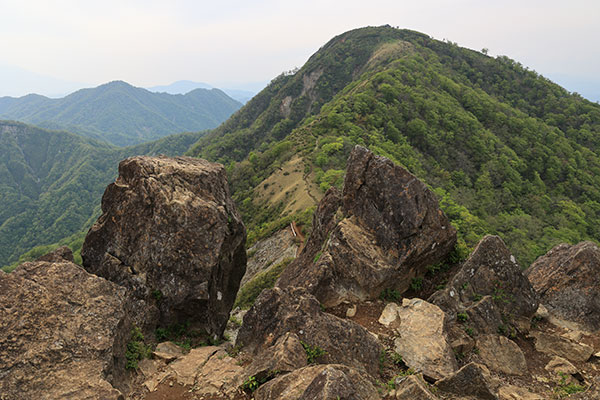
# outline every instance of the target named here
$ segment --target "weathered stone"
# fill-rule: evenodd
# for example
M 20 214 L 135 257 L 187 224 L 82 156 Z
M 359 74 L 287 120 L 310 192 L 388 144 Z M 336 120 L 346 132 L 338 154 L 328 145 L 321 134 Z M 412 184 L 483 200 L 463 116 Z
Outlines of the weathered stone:
M 401 383 L 398 384 L 396 390 L 395 399 L 400 400 L 436 400 L 439 398 L 434 395 L 430 391 L 425 383 L 422 378 L 415 375 L 411 375 L 403 379 Z
M 298 245 L 297 240 L 294 236 L 289 226 L 258 242 L 248 249 L 248 254 L 253 254 L 248 260 L 245 274 L 241 282 L 241 287 L 248 282 L 259 273 L 268 269 L 271 265 L 276 265 L 285 260 L 295 258 L 298 250 Z
M 124 288 L 88 273 L 82 268 L 62 258 L 59 252 L 41 258 L 53 261 L 40 261 L 23 263 L 13 273 L 0 275 L 0 368 L 0 399 L 123 399 L 120 390 L 127 391 L 125 349 L 131 333 L 131 325 L 127 316 L 131 311 L 131 303 Z
M 213 346 L 206 346 L 193 349 L 184 357 L 182 357 L 169 365 L 169 370 L 175 378 L 178 383 L 189 386 L 194 385 L 196 381 L 196 378 L 200 369 L 212 356 L 220 350 L 220 348 Z
M 456 318 L 457 314 L 469 310 L 473 318 L 480 318 L 476 327 L 474 323 L 472 328 L 480 332 L 493 333 L 498 329 L 498 320 L 497 316 L 502 314 L 508 317 L 531 319 L 538 307 L 538 302 L 536 294 L 527 279 L 522 273 L 514 257 L 507 248 L 503 241 L 497 236 L 487 236 L 481 240 L 446 288 L 435 293 L 428 300 L 441 307 L 448 315 L 452 319 Z M 485 296 L 491 296 L 492 304 L 485 304 L 481 302 Z
M 506 337 L 497 335 L 482 335 L 477 340 L 477 346 L 481 358 L 484 364 L 491 370 L 497 372 L 513 375 L 524 375 L 528 370 L 524 354 L 516 343 Z
M 535 338 L 535 347 L 537 351 L 547 354 L 560 356 L 574 362 L 582 361 L 586 361 L 591 357 L 595 350 L 589 345 L 575 342 L 561 336 L 542 332 L 535 332 L 530 335 Z
M 392 324 L 395 326 L 399 326 L 400 322 L 399 315 L 401 308 L 401 306 L 394 302 L 389 302 L 384 308 L 378 320 L 379 323 L 389 328 Z
M 176 359 L 184 354 L 183 349 L 172 342 L 164 342 L 158 344 L 153 352 L 153 357 L 164 361 L 168 363 Z
M 523 388 L 511 385 L 501 386 L 498 393 L 499 400 L 546 400 L 546 398 L 539 395 L 531 392 Z
M 491 296 L 488 295 L 475 302 L 465 308 L 464 311 L 468 318 L 465 324 L 478 334 L 485 334 L 496 333 L 501 325 L 504 325 L 500 310 Z
M 349 157 L 342 200 L 336 190 L 330 190 L 322 200 L 314 216 L 313 230 L 306 246 L 297 259 L 288 266 L 276 284 L 281 287 L 293 286 L 306 288 L 326 307 L 337 305 L 344 301 L 354 302 L 377 298 L 383 289 L 393 288 L 403 292 L 409 288 L 412 278 L 425 272 L 425 267 L 446 257 L 456 242 L 456 232 L 438 206 L 435 196 L 424 184 L 406 170 L 385 158 L 377 156 L 357 145 Z
M 565 374 L 574 375 L 578 373 L 577 369 L 574 365 L 564 358 L 558 356 L 554 356 L 548 363 L 544 368 L 549 372 L 556 374 L 564 373 Z
M 256 357 L 253 363 L 246 368 L 248 376 L 255 376 L 257 380 L 262 380 L 268 378 L 275 370 L 279 373 L 287 373 L 303 367 L 307 365 L 307 357 L 306 352 L 297 335 L 290 332 L 288 332 L 278 338 L 275 344 L 261 353 L 260 357 Z
M 423 300 L 415 298 L 415 299 L 404 299 L 402 306 L 398 311 L 400 320 L 399 336 L 395 340 L 395 351 L 401 355 L 404 361 L 409 367 L 421 372 L 426 376 L 435 380 L 441 379 L 451 375 L 457 370 L 457 363 L 452 349 L 447 340 L 445 329 L 445 314 L 440 308 Z
M 244 368 L 238 365 L 238 362 L 221 349 L 215 353 L 199 368 L 192 391 L 198 395 L 202 396 L 204 395 L 219 396 L 219 398 L 233 398 L 244 379 Z
M 66 261 L 70 262 L 74 262 L 74 258 L 71 249 L 66 246 L 63 246 L 53 251 L 38 258 L 36 261 L 58 262 L 62 262 Z
M 452 325 L 448 330 L 448 341 L 452 349 L 455 354 L 460 354 L 464 355 L 472 351 L 475 346 L 475 342 L 473 338 L 466 333 L 462 325 Z
M 289 288 L 283 289 L 277 288 L 263 291 L 253 306 L 244 317 L 243 324 L 238 335 L 236 345 L 243 346 L 244 350 L 258 357 L 282 336 L 289 332 L 295 334 L 305 345 L 310 346 L 314 349 L 319 348 L 326 353 L 314 360 L 316 362 L 345 364 L 374 373 L 378 372 L 379 358 L 382 348 L 375 337 L 359 325 L 349 320 L 340 318 L 322 311 L 319 302 L 303 288 Z
M 184 157 L 171 158 L 161 157 L 133 157 L 120 162 L 118 179 L 107 187 L 102 200 L 102 214 L 86 236 L 82 251 L 83 263 L 87 270 L 128 288 L 138 300 L 136 320 L 151 330 L 158 323 L 165 325 L 190 321 L 195 328 L 204 329 L 212 335 L 222 335 L 245 268 L 245 229 L 229 193 L 224 167 L 203 160 Z
M 497 400 L 497 383 L 491 377 L 487 368 L 483 365 L 475 363 L 469 363 L 463 367 L 454 374 L 446 378 L 436 382 L 435 386 L 442 391 L 463 396 L 475 396 L 479 399 L 486 400 Z
M 550 312 L 561 318 L 581 324 L 589 330 L 600 330 L 600 248 L 592 242 L 582 242 L 576 245 L 561 244 L 553 248 L 545 255 L 538 258 L 525 273 L 544 304 Z
M 375 400 L 380 398 L 376 389 L 366 377 L 358 371 L 348 366 L 332 364 L 308 366 L 285 375 L 280 376 L 262 385 L 254 394 L 255 400 L 266 400 L 285 399 L 314 400 L 318 399 L 327 400 L 338 398 L 352 400 Z

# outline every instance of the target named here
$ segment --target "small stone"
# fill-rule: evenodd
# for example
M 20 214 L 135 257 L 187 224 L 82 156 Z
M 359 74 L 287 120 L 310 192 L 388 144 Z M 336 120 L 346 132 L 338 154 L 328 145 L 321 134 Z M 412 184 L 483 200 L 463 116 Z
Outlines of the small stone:
M 357 307 L 358 306 L 354 305 L 353 306 L 347 309 L 346 313 L 346 317 L 349 318 L 353 318 L 356 314 L 357 310 Z
M 544 368 L 548 371 L 556 374 L 563 373 L 573 375 L 578 373 L 577 368 L 571 363 L 567 360 L 563 358 L 558 356 L 554 356 L 551 360 Z

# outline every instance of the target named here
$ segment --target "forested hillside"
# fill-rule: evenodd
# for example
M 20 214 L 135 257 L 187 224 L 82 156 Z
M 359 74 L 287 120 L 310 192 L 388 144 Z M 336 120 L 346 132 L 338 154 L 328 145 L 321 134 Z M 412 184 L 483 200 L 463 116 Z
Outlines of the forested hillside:
M 306 219 L 308 209 L 330 185 L 341 186 L 347 156 L 355 144 L 360 144 L 405 166 L 434 189 L 445 211 L 459 231 L 460 240 L 471 247 L 484 233 L 496 233 L 503 237 L 524 268 L 556 243 L 600 238 L 600 158 L 597 152 L 600 142 L 600 106 L 564 89 L 507 57 L 489 57 L 484 53 L 462 48 L 454 43 L 438 41 L 417 32 L 382 27 L 357 29 L 334 38 L 322 48 L 294 75 L 281 75 L 224 124 L 199 141 L 190 154 L 225 163 L 229 169 L 233 191 L 250 231 L 250 240 L 266 234 L 290 219 Z M 291 187 L 285 178 L 295 174 L 303 179 L 305 184 Z
M 87 229 L 99 214 L 101 196 L 105 188 L 116 176 L 119 161 L 132 155 L 149 154 L 180 155 L 203 134 L 201 133 L 187 133 L 170 136 L 157 141 L 124 148 L 119 148 L 66 132 L 50 131 L 16 122 L 0 121 L 0 205 L 0 266 L 13 262 L 23 253 L 36 245 L 49 244 L 65 238 L 66 244 L 83 238 L 81 234 L 68 238 L 83 229 Z
M 196 89 L 184 95 L 173 95 L 165 93 L 154 93 L 145 89 L 134 87 L 122 81 L 115 81 L 90 89 L 83 89 L 61 99 L 52 99 L 37 95 L 30 95 L 19 98 L 0 97 L 0 118 L 21 121 L 45 128 L 65 130 L 119 146 L 127 146 L 158 139 L 171 134 L 215 128 L 241 107 L 241 103 L 231 98 L 218 89 Z

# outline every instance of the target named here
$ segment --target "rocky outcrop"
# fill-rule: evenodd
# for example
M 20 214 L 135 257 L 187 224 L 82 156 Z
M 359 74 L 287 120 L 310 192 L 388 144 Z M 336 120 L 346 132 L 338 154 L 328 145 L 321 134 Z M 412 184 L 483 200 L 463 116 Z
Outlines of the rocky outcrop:
M 342 319 L 322 311 L 319 302 L 303 288 L 275 288 L 262 292 L 253 306 L 244 317 L 243 324 L 238 335 L 236 345 L 252 355 L 257 359 L 263 359 L 274 352 L 268 349 L 277 343 L 279 338 L 292 332 L 303 344 L 309 362 L 342 364 L 365 370 L 372 374 L 377 372 L 382 348 L 375 337 L 359 325 L 351 321 Z
M 339 304 L 343 301 L 353 302 L 376 298 L 385 288 L 393 288 L 403 292 L 408 289 L 413 277 L 423 274 L 425 267 L 444 259 L 456 243 L 456 232 L 438 206 L 435 196 L 422 182 L 403 168 L 382 157 L 376 156 L 367 149 L 356 146 L 349 158 L 342 199 L 337 191 L 331 189 L 322 200 L 314 216 L 313 231 L 306 246 L 298 258 L 286 268 L 278 282 L 279 287 L 305 287 L 327 307 Z
M 150 330 L 158 324 L 166 325 L 190 320 L 196 328 L 204 328 L 209 334 L 220 336 L 223 332 L 245 269 L 245 228 L 229 194 L 224 167 L 207 161 L 184 157 L 170 158 L 162 157 L 132 157 L 119 163 L 119 178 L 106 188 L 102 201 L 102 215 L 90 230 L 85 240 L 82 251 L 84 267 L 89 271 L 126 287 L 138 300 L 136 319 Z
M 529 282 L 522 273 L 514 257 L 507 248 L 503 241 L 497 236 L 486 236 L 479 243 L 446 288 L 435 293 L 428 300 L 439 306 L 453 319 L 459 314 L 463 314 L 463 321 L 476 332 L 485 333 L 495 333 L 499 328 L 508 322 L 514 322 L 520 319 L 529 321 L 536 311 L 538 306 L 537 297 Z
M 600 330 L 600 248 L 592 242 L 582 242 L 576 245 L 561 244 L 553 248 L 545 255 L 538 258 L 525 273 L 529 280 L 540 297 L 540 301 L 547 307 L 550 312 L 563 319 L 576 322 L 591 330 Z
M 396 326 L 397 336 L 394 341 L 396 352 L 401 355 L 404 363 L 411 368 L 422 373 L 427 377 L 433 380 L 441 379 L 451 375 L 458 369 L 457 363 L 445 330 L 445 314 L 440 308 L 423 300 L 417 298 L 413 299 L 404 299 L 401 307 L 390 308 L 391 302 L 386 308 L 382 314 L 390 326 Z
M 380 399 L 377 390 L 369 380 L 357 370 L 344 365 L 329 364 L 304 367 L 293 372 L 276 378 L 261 386 L 254 394 L 255 400 L 297 399 L 301 400 L 332 399 L 373 400 Z
M 45 260 L 21 264 L 12 274 L 0 274 L 0 372 L 0 400 L 35 399 L 124 399 L 119 389 L 126 391 L 127 386 L 125 371 L 125 353 L 131 330 L 128 315 L 131 311 L 131 304 L 124 288 L 97 276 L 92 275 L 71 262 L 70 251 L 60 250 L 41 258 Z
M 287 259 L 294 259 L 298 250 L 297 240 L 294 236 L 290 227 L 288 227 L 279 231 L 267 238 L 259 241 L 248 249 L 248 260 L 245 274 L 241 282 L 241 286 L 243 286 L 259 273 L 266 270 L 272 265 L 276 265 Z

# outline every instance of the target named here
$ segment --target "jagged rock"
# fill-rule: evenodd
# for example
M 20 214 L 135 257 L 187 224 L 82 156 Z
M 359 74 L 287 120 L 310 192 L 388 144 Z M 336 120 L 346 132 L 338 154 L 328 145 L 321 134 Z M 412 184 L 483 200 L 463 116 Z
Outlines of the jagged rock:
M 65 253 L 61 251 L 41 257 L 47 261 L 28 262 L 20 265 L 13 273 L 0 275 L 0 368 L 0 399 L 124 399 L 120 391 L 127 391 L 125 368 L 125 350 L 131 334 L 131 325 L 127 316 L 131 311 L 131 303 L 125 289 L 102 278 L 90 274 L 80 267 L 62 258 Z
M 452 325 L 448 330 L 448 340 L 452 349 L 455 354 L 460 354 L 464 355 L 469 353 L 475 347 L 475 343 L 474 339 L 467 334 L 462 326 Z
M 413 277 L 423 274 L 426 266 L 444 259 L 454 246 L 456 239 L 456 232 L 438 206 L 435 196 L 424 184 L 406 170 L 383 157 L 376 156 L 365 148 L 356 145 L 349 158 L 342 199 L 336 190 L 330 190 L 322 200 L 314 216 L 313 230 L 306 246 L 297 259 L 288 266 L 276 284 L 281 287 L 293 286 L 306 288 L 321 302 L 328 307 L 337 305 L 344 301 L 354 302 L 377 298 L 383 289 L 394 288 L 402 292 L 408 289 Z
M 69 261 L 70 262 L 74 262 L 73 254 L 70 248 L 66 246 L 62 246 L 55 250 L 38 258 L 36 261 L 59 262 Z
M 544 304 L 550 312 L 566 320 L 576 322 L 591 330 L 600 330 L 600 248 L 592 242 L 582 242 L 576 245 L 561 244 L 553 248 L 545 255 L 538 258 L 525 273 Z
M 221 349 L 215 346 L 207 346 L 193 349 L 185 356 L 170 364 L 169 365 L 169 370 L 175 378 L 178 383 L 189 386 L 194 385 L 196 381 L 196 377 L 198 373 L 198 369 L 203 365 L 215 354 Z
M 184 354 L 183 349 L 172 342 L 164 342 L 158 344 L 152 354 L 154 358 L 162 360 L 168 363 L 175 360 Z
M 389 302 L 384 308 L 378 320 L 379 323 L 387 327 L 392 326 L 397 328 L 400 324 L 399 314 L 401 309 L 401 306 L 394 302 Z
M 432 394 L 423 380 L 423 378 L 415 375 L 410 375 L 397 384 L 396 385 L 397 387 L 395 395 L 395 399 L 400 400 L 436 400 L 439 398 Z
M 261 353 L 260 357 L 257 357 L 251 365 L 246 369 L 247 375 L 256 377 L 259 381 L 268 378 L 275 370 L 279 373 L 287 373 L 303 367 L 307 365 L 307 357 L 306 352 L 297 335 L 291 332 L 287 332 L 277 340 L 275 344 Z
M 355 369 L 344 365 L 328 364 L 324 365 L 308 366 L 285 375 L 280 376 L 262 385 L 253 395 L 256 400 L 294 399 L 305 400 L 314 400 L 318 399 L 327 400 L 338 398 L 352 400 L 375 400 L 380 398 L 376 389 L 366 377 Z
M 327 353 L 315 359 L 316 362 L 345 364 L 356 368 L 363 369 L 371 373 L 378 371 L 379 358 L 382 348 L 375 337 L 359 325 L 349 320 L 342 319 L 322 311 L 319 302 L 303 288 L 289 288 L 283 289 L 277 288 L 263 291 L 253 306 L 244 317 L 244 321 L 237 338 L 236 346 L 243 347 L 244 351 L 251 353 L 258 357 L 278 340 L 282 336 L 289 332 L 294 334 L 304 343 L 314 349 L 319 348 Z
M 586 361 L 594 354 L 594 349 L 590 346 L 586 344 L 573 341 L 558 335 L 541 332 L 535 332 L 530 335 L 535 338 L 535 347 L 537 351 L 547 354 L 560 356 L 574 362 L 582 361 Z
M 501 386 L 498 393 L 499 400 L 547 400 L 544 398 L 537 394 L 531 392 L 523 388 L 511 385 Z
M 451 319 L 455 319 L 458 313 L 467 313 L 477 322 L 470 325 L 476 332 L 487 333 L 496 332 L 502 322 L 501 315 L 515 319 L 521 318 L 529 320 L 537 310 L 538 304 L 537 297 L 529 282 L 522 273 L 514 257 L 507 248 L 503 241 L 497 236 L 487 235 L 479 242 L 473 252 L 447 286 L 430 297 L 429 301 L 441 307 Z M 487 300 L 484 296 L 491 296 Z
M 229 356 L 224 350 L 221 349 L 209 358 L 207 362 L 200 366 L 196 378 L 196 382 L 192 390 L 195 393 L 200 396 L 218 396 L 218 398 L 233 398 L 239 392 L 239 388 L 242 384 L 244 379 L 244 368 L 238 365 L 238 361 Z
M 528 369 L 524 354 L 516 343 L 506 337 L 497 335 L 482 335 L 477 340 L 477 346 L 481 358 L 483 362 L 490 370 L 511 375 L 522 375 L 527 373 Z
M 249 255 L 245 274 L 242 279 L 241 286 L 249 282 L 252 278 L 272 265 L 276 265 L 285 260 L 295 258 L 298 250 L 298 245 L 294 236 L 291 231 L 290 226 L 279 231 L 267 238 L 259 241 L 247 250 Z
M 549 372 L 556 374 L 562 373 L 572 375 L 579 373 L 577 369 L 574 365 L 564 358 L 558 356 L 554 356 L 548 363 L 544 368 Z
M 444 378 L 454 373 L 458 368 L 456 360 L 444 329 L 445 325 L 445 314 L 440 308 L 423 300 L 415 298 L 415 299 L 403 299 L 402 307 L 398 311 L 400 322 L 399 335 L 395 340 L 395 351 L 401 355 L 403 360 L 407 366 L 423 373 L 426 377 L 436 380 Z
M 435 383 L 435 385 L 439 390 L 450 393 L 463 396 L 475 396 L 479 399 L 486 400 L 498 400 L 497 391 L 498 384 L 491 377 L 489 372 L 485 366 L 477 363 L 469 363 L 463 367 L 454 374 Z
M 245 228 L 230 196 L 223 166 L 198 159 L 183 157 L 171 158 L 161 157 L 132 157 L 119 163 L 119 178 L 107 187 L 102 200 L 102 214 L 87 235 L 82 250 L 83 264 L 87 270 L 128 288 L 138 300 L 136 319 L 152 330 L 158 323 L 165 325 L 190 321 L 197 330 L 202 328 L 212 335 L 222 335 L 245 268 Z

